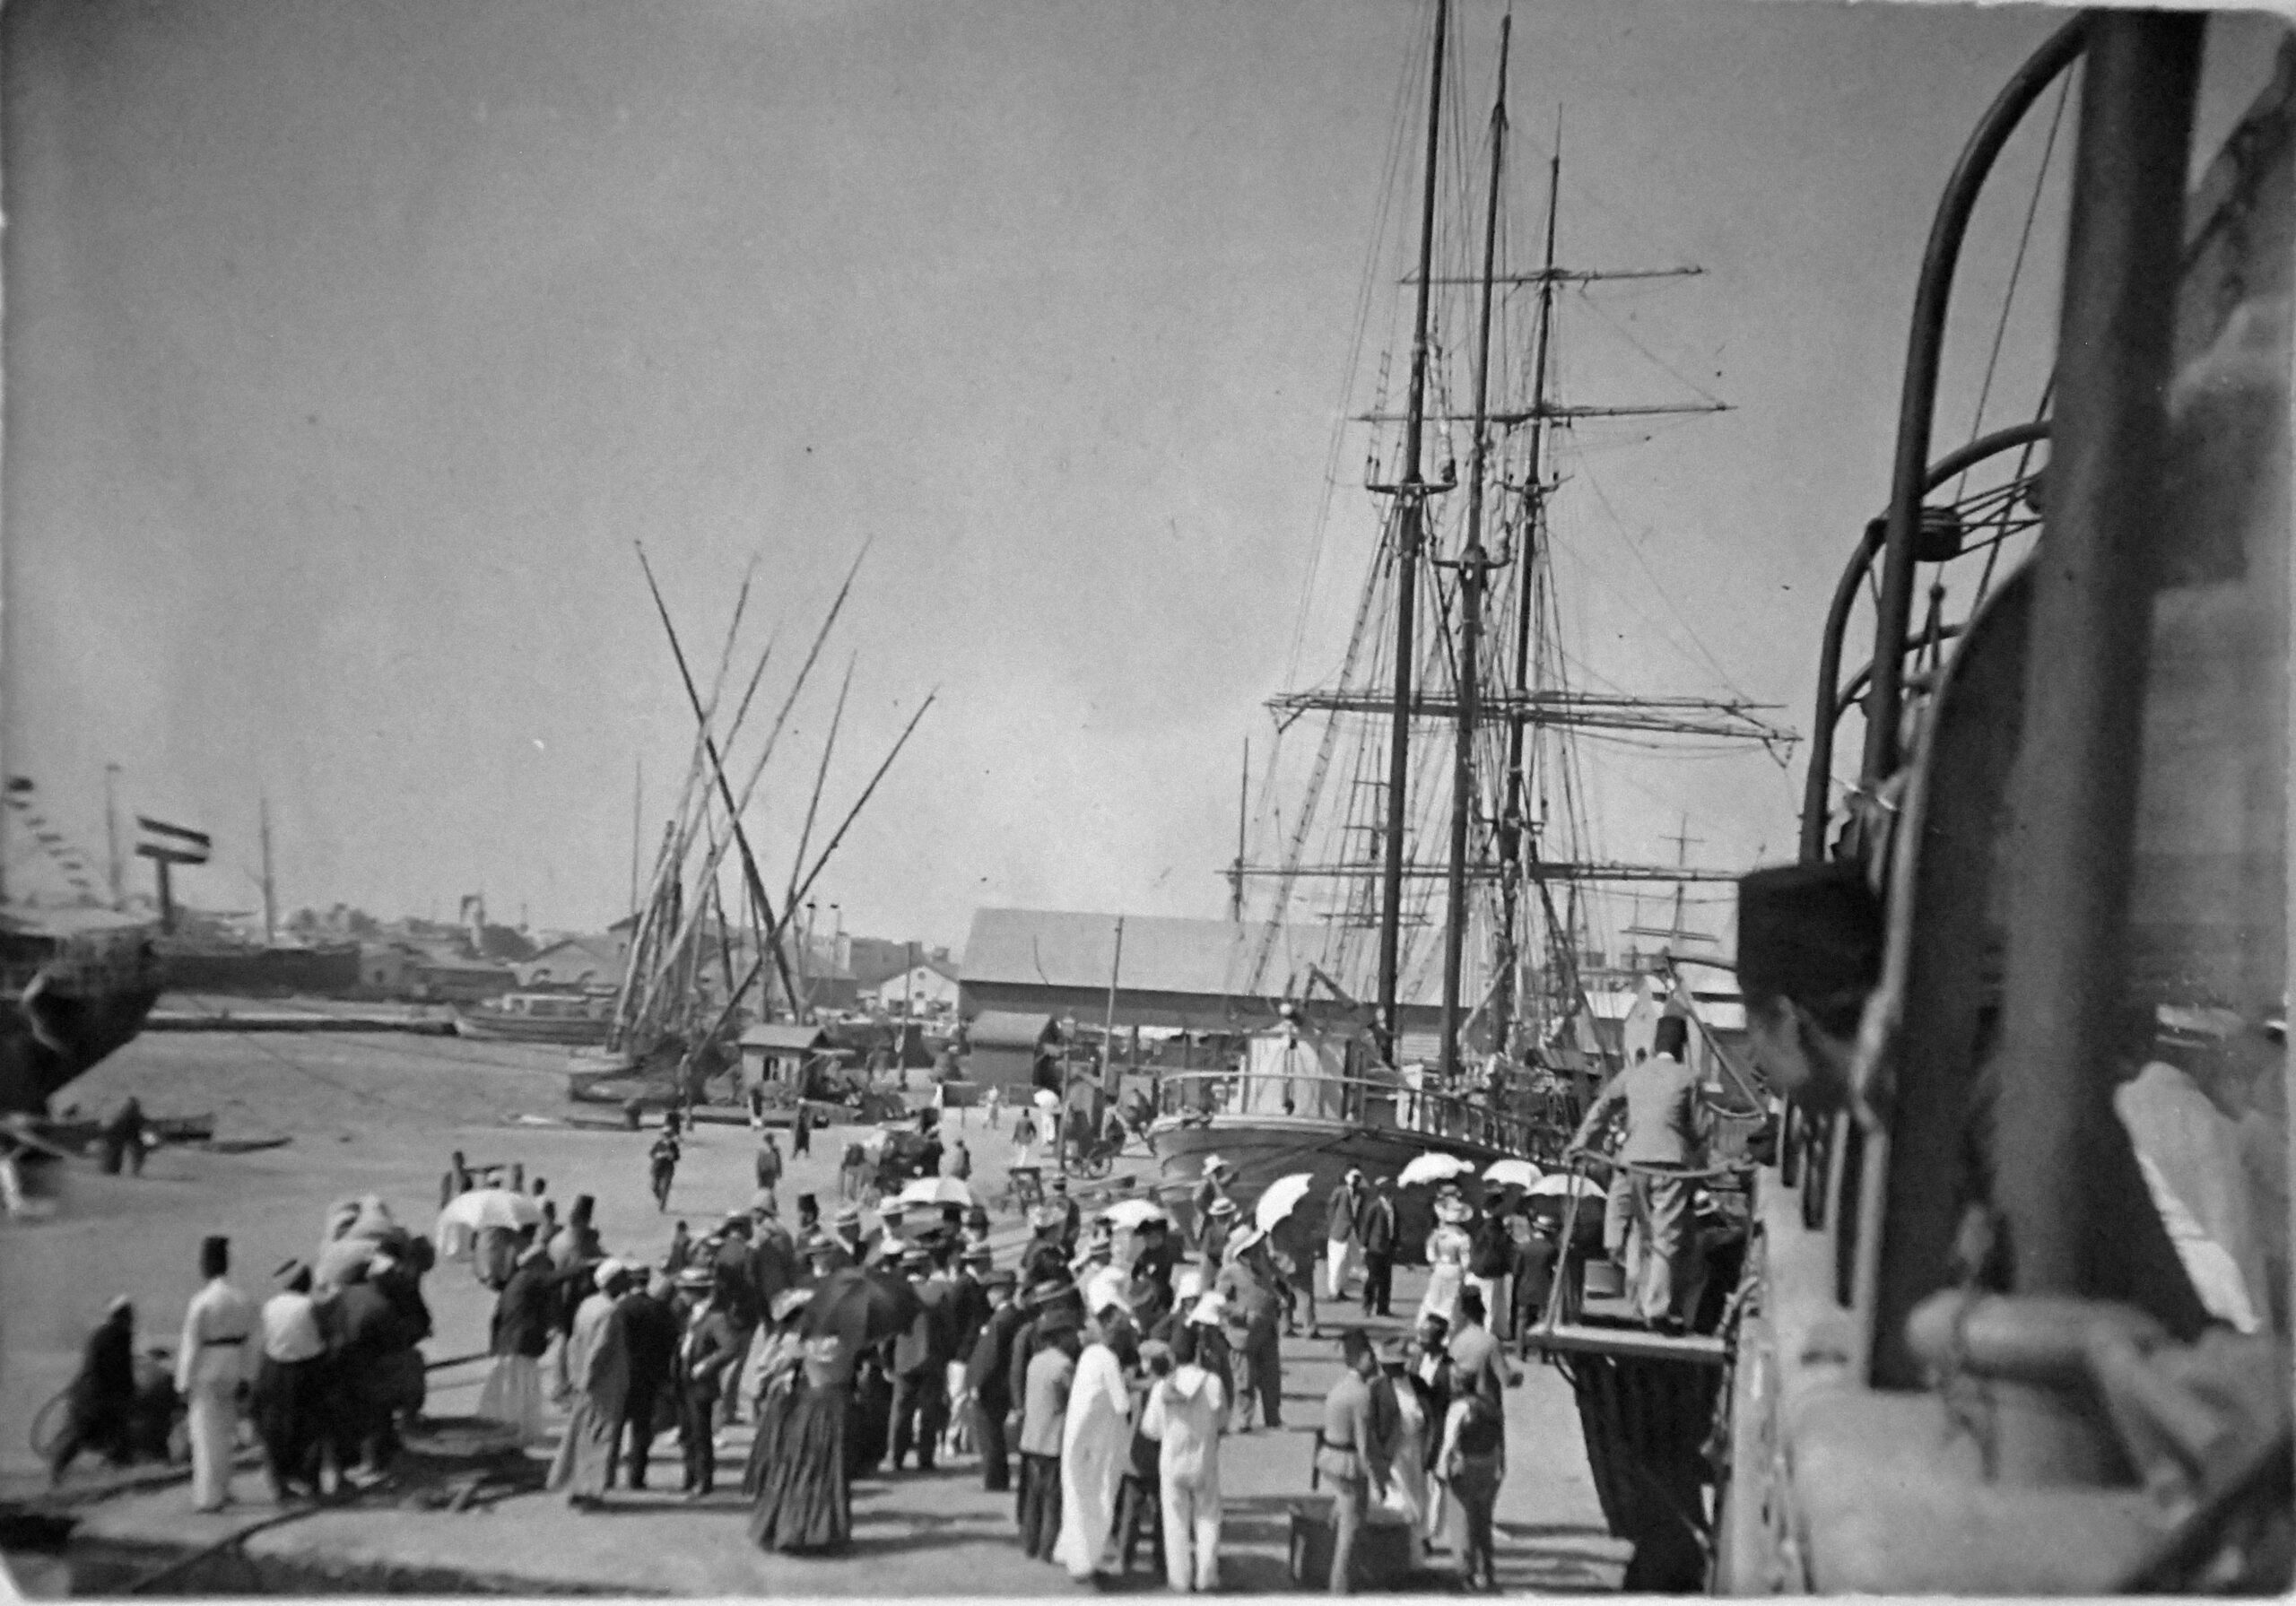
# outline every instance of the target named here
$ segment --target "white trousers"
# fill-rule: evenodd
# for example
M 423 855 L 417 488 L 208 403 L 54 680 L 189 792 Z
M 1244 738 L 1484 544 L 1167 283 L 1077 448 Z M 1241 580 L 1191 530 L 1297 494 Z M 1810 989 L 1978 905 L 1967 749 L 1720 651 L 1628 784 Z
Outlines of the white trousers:
M 193 1465 L 192 1488 L 194 1507 L 203 1511 L 219 1510 L 230 1498 L 238 1412 L 234 1391 L 228 1385 L 220 1390 L 208 1386 L 195 1387 L 188 1396 L 188 1428 Z
M 1470 1274 L 1465 1280 L 1468 1285 L 1479 1290 L 1483 1300 L 1486 1326 L 1495 1333 L 1503 1330 L 1504 1315 L 1500 1305 L 1500 1279 Z
M 1216 1474 L 1199 1483 L 1188 1483 L 1167 1475 L 1161 1480 L 1161 1501 L 1168 1584 L 1174 1592 L 1213 1592 L 1218 1586 L 1218 1552 L 1222 1515 L 1222 1495 Z
M 1328 1238 L 1326 1244 L 1327 1254 L 1325 1270 L 1326 1298 L 1334 1300 L 1343 1299 L 1345 1296 L 1353 1246 L 1352 1238 Z

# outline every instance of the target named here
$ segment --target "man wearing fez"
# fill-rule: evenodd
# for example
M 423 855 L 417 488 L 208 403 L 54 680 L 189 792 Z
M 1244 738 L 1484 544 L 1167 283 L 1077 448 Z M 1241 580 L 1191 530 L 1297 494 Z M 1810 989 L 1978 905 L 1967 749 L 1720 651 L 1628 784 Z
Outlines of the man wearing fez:
M 229 1238 L 218 1236 L 203 1240 L 198 1261 L 203 1285 L 188 1304 L 176 1359 L 176 1387 L 188 1402 L 195 1509 L 205 1512 L 220 1510 L 229 1502 L 238 1407 L 251 1380 L 258 1313 L 253 1302 L 229 1280 Z
M 1698 1119 L 1700 1098 L 1696 1075 L 1683 1062 L 1688 1022 L 1679 1015 L 1659 1019 L 1650 1056 L 1618 1072 L 1594 1099 L 1572 1140 L 1572 1149 L 1585 1150 L 1615 1107 L 1625 1107 L 1625 1131 L 1613 1160 L 1625 1176 L 1629 1294 L 1641 1320 L 1653 1326 L 1674 1322 L 1674 1263 L 1682 1252 L 1691 1183 L 1681 1173 L 1695 1162 L 1701 1145 Z

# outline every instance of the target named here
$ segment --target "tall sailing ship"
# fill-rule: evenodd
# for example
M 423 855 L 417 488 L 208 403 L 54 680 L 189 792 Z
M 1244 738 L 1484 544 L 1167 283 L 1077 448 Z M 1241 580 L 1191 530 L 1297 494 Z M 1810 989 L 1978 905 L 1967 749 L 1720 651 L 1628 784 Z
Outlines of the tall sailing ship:
M 1425 1151 L 1456 1156 L 1475 1178 L 1503 1158 L 1556 1162 L 1580 1107 L 1612 1061 L 1615 1029 L 1599 1029 L 1592 932 L 1604 900 L 1639 887 L 1676 887 L 1675 937 L 1683 934 L 1679 888 L 1735 872 L 1608 860 L 1591 848 L 1587 739 L 1766 745 L 1780 756 L 1793 738 L 1747 699 L 1652 695 L 1593 685 L 1565 654 L 1553 569 L 1560 488 L 1578 433 L 1613 421 L 1723 411 L 1715 396 L 1579 401 L 1561 395 L 1556 352 L 1563 288 L 1696 274 L 1694 266 L 1593 271 L 1558 258 L 1561 140 L 1550 160 L 1536 266 L 1510 263 L 1506 235 L 1508 30 L 1502 22 L 1476 218 L 1463 229 L 1441 224 L 1438 198 L 1467 188 L 1465 174 L 1445 175 L 1446 91 L 1456 52 L 1447 0 L 1433 7 L 1414 265 L 1403 282 L 1410 301 L 1409 377 L 1399 406 L 1381 396 L 1352 421 L 1373 430 L 1365 478 L 1384 512 L 1336 673 L 1326 683 L 1271 699 L 1282 743 L 1313 739 L 1305 786 L 1275 837 L 1274 863 L 1233 864 L 1231 915 L 1243 921 L 1248 885 L 1262 890 L 1245 996 L 1288 1000 L 1287 1020 L 1252 1040 L 1239 1070 L 1167 1075 L 1150 1142 L 1169 1191 L 1196 1181 L 1213 1156 L 1231 1165 L 1244 1202 L 1281 1175 L 1308 1171 L 1323 1189 L 1352 1168 L 1389 1176 Z M 1401 1195 L 1406 1244 L 1425 1231 L 1430 1203 L 1422 1190 Z M 1691 990 L 1668 976 L 1669 1007 L 1694 1013 Z

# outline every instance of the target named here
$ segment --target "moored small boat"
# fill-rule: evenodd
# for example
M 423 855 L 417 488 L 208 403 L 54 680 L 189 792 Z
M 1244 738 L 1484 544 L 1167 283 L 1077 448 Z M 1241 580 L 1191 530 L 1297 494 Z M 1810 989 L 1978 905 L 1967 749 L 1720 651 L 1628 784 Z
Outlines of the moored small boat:
M 509 994 L 498 1000 L 454 1010 L 457 1033 L 475 1039 L 578 1046 L 604 1044 L 611 1023 L 602 1005 L 584 996 L 553 994 Z

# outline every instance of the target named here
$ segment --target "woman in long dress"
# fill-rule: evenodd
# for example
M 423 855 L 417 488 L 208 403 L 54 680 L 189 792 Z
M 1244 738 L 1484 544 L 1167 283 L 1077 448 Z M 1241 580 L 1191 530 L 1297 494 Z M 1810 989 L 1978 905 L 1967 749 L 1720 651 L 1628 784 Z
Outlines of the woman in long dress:
M 791 1289 L 776 1295 L 771 1307 L 772 1324 L 760 1329 L 741 1382 L 756 1428 L 743 1479 L 744 1495 L 756 1498 L 778 1453 L 780 1437 L 801 1380 L 804 1341 L 796 1328 L 812 1297 L 811 1289 Z
M 1427 1239 L 1426 1254 L 1430 1266 L 1429 1280 L 1417 1315 L 1422 1323 L 1431 1315 L 1440 1316 L 1448 1327 L 1456 1327 L 1457 1295 L 1465 1284 L 1473 1242 L 1465 1224 L 1472 1216 L 1471 1209 L 1454 1189 L 1448 1187 L 1435 1202 L 1434 1211 L 1439 1224 Z
M 749 1536 L 760 1548 L 787 1552 L 821 1552 L 842 1548 L 851 1535 L 850 1472 L 847 1454 L 857 1357 L 843 1339 L 834 1334 L 804 1341 L 796 1388 L 777 1433 L 777 1455 L 764 1471 L 749 1523 Z
M 1397 1340 L 1382 1362 L 1397 1408 L 1396 1434 L 1390 1454 L 1390 1476 L 1383 1503 L 1402 1516 L 1413 1532 L 1429 1537 L 1433 1493 L 1428 1479 L 1431 1456 L 1429 1385 L 1413 1373 L 1414 1352 L 1408 1340 Z
M 628 1392 L 629 1361 L 624 1324 L 619 1319 L 619 1301 L 629 1281 L 621 1263 L 609 1259 L 599 1265 L 596 1277 L 597 1289 L 579 1307 L 565 1349 L 576 1398 L 551 1469 L 548 1488 L 565 1490 L 570 1504 L 581 1510 L 597 1506 L 612 1481 L 615 1446 Z
M 1130 1330 L 1118 1307 L 1106 1305 L 1087 1326 L 1087 1343 L 1079 1359 L 1064 1423 L 1060 1466 L 1061 1522 L 1052 1557 L 1079 1583 L 1089 1582 L 1099 1569 L 1114 1520 L 1117 1500 L 1131 1444 L 1130 1402 L 1123 1351 L 1136 1354 Z
M 508 1281 L 501 1288 L 492 1322 L 491 1349 L 493 1359 L 477 1404 L 477 1415 L 517 1428 L 521 1445 L 537 1443 L 543 1435 L 543 1392 L 539 1362 L 555 1327 L 556 1290 L 544 1246 L 532 1241 L 529 1233 Z

